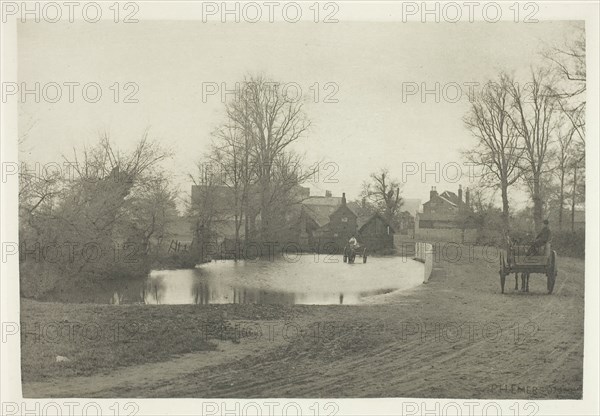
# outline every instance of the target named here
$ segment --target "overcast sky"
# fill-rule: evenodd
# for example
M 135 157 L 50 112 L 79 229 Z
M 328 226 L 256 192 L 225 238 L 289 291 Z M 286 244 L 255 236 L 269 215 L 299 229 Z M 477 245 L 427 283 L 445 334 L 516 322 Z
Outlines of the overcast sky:
M 457 103 L 435 102 L 434 95 L 428 95 L 426 104 L 421 102 L 420 94 L 403 98 L 403 83 L 423 83 L 432 90 L 435 84 L 485 82 L 502 70 L 523 74 L 538 60 L 545 44 L 562 43 L 573 31 L 569 24 L 562 22 L 529 24 L 504 22 L 443 24 L 350 22 L 334 24 L 286 23 L 229 24 L 186 21 L 146 21 L 135 24 L 20 24 L 18 32 L 18 67 L 20 82 L 31 83 L 97 82 L 102 88 L 102 97 L 96 104 L 83 101 L 80 87 L 75 87 L 74 103 L 68 103 L 68 88 L 64 85 L 59 103 L 35 102 L 31 96 L 20 107 L 20 134 L 28 133 L 20 154 L 25 160 L 45 162 L 61 160 L 61 154 L 97 140 L 99 132 L 107 130 L 117 146 L 129 149 L 149 126 L 151 136 L 173 150 L 174 157 L 167 167 L 173 172 L 182 191 L 190 189 L 186 177 L 208 148 L 211 131 L 225 118 L 219 94 L 202 99 L 202 83 L 224 83 L 230 88 L 247 74 L 264 74 L 275 81 L 300 84 L 306 103 L 305 110 L 313 126 L 297 148 L 306 154 L 307 164 L 320 160 L 337 164 L 336 183 L 323 183 L 326 174 L 311 188 L 314 195 L 330 190 L 336 195 L 346 192 L 350 199 L 358 197 L 361 182 L 372 172 L 386 166 L 401 180 L 402 162 L 425 163 L 432 170 L 435 164 L 462 163 L 460 152 L 472 146 L 474 142 L 461 121 L 468 107 L 466 96 Z M 430 187 L 435 184 L 438 190 L 456 190 L 459 183 L 469 186 L 466 166 L 463 180 L 455 183 L 429 175 L 425 184 L 419 175 L 409 177 L 402 190 L 405 197 L 427 200 Z M 124 103 L 126 81 L 138 84 L 137 103 Z M 337 103 L 323 103 L 324 98 L 334 88 L 324 89 L 327 82 L 335 83 Z M 119 104 L 113 102 L 114 93 L 109 87 L 120 82 Z M 314 86 L 317 82 L 320 87 L 319 103 L 314 103 Z M 456 90 L 448 87 L 449 98 L 454 98 Z

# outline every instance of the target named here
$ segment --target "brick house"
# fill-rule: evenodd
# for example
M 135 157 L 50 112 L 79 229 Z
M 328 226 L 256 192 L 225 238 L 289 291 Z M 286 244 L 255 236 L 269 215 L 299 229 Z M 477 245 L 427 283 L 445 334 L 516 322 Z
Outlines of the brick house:
M 394 247 L 394 235 L 395 231 L 392 227 L 378 212 L 368 217 L 359 219 L 358 224 L 358 237 L 361 244 L 366 244 L 370 251 L 386 249 L 390 249 Z
M 466 189 L 464 202 L 462 186 L 459 185 L 458 194 L 448 190 L 438 194 L 436 187 L 432 187 L 429 200 L 423 204 L 423 212 L 418 214 L 415 223 L 415 237 L 419 239 L 437 241 L 472 242 L 476 240 L 477 232 L 474 222 L 470 201 L 469 188 Z
M 363 244 L 374 250 L 393 247 L 393 238 L 394 230 L 380 214 L 360 215 L 361 210 L 359 205 L 353 202 L 347 202 L 344 192 L 341 197 L 333 197 L 328 191 L 325 196 L 315 196 L 308 198 L 302 202 L 302 210 L 299 229 L 299 245 L 306 249 L 330 252 L 340 252 L 353 234 Z

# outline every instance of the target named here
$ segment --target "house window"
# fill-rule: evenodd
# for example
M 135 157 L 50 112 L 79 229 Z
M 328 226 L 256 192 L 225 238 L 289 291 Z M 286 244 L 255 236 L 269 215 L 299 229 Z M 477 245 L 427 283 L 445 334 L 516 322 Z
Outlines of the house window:
M 347 223 L 348 222 L 348 218 L 346 217 L 342 217 L 341 220 L 343 223 Z

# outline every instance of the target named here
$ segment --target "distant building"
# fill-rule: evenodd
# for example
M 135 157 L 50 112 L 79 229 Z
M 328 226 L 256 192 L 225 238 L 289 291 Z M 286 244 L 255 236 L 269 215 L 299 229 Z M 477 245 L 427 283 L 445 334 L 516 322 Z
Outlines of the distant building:
M 472 214 L 470 203 L 470 193 L 468 188 L 466 189 L 464 202 L 462 186 L 459 185 L 458 194 L 448 191 L 438 194 L 436 187 L 432 187 L 429 200 L 423 204 L 423 212 L 418 214 L 415 223 L 415 238 L 436 241 L 473 242 L 476 240 L 477 233 Z
M 299 235 L 299 244 L 304 248 L 326 251 L 341 251 L 351 237 L 356 236 L 361 243 L 367 245 L 370 250 L 375 250 L 393 247 L 393 235 L 395 231 L 380 214 L 360 215 L 363 211 L 359 205 L 353 202 L 347 202 L 345 193 L 340 197 L 333 197 L 328 190 L 325 196 L 312 196 L 302 201 L 302 210 L 300 218 Z
M 404 236 L 403 238 L 413 239 L 415 235 L 415 221 L 418 214 L 421 208 L 421 200 L 412 198 L 402 198 L 401 212 L 400 212 L 398 220 L 398 228 L 396 229 L 398 236 Z
M 372 249 L 392 248 L 394 229 L 380 214 L 364 214 L 365 210 L 357 203 L 347 202 L 345 194 L 340 197 L 332 196 L 331 191 L 326 191 L 324 196 L 311 196 L 309 188 L 299 186 L 290 191 L 292 202 L 283 213 L 278 213 L 277 221 L 283 225 L 277 234 L 276 241 L 282 244 L 295 243 L 305 250 L 339 251 L 344 247 L 353 234 Z M 192 187 L 192 205 L 212 212 L 214 217 L 211 228 L 214 234 L 209 240 L 223 247 L 230 247 L 235 238 L 235 199 L 233 189 L 222 185 L 214 186 L 210 189 L 211 201 L 203 200 L 207 188 L 201 185 Z M 250 192 L 248 223 L 249 235 L 252 236 L 259 229 L 261 220 L 259 192 Z M 245 224 L 241 224 L 238 236 L 243 240 L 245 233 Z
M 358 218 L 358 235 L 359 241 L 367 246 L 370 251 L 386 249 L 390 249 L 394 247 L 394 238 L 395 230 L 378 212 L 368 217 Z
M 191 191 L 191 202 L 193 207 L 198 210 L 210 213 L 212 217 L 211 228 L 214 233 L 214 241 L 218 244 L 230 244 L 234 241 L 236 233 L 236 196 L 234 188 L 223 185 L 213 185 L 209 187 L 205 185 L 193 185 Z M 297 222 L 301 209 L 301 202 L 310 196 L 310 189 L 298 185 L 287 191 L 287 196 L 290 200 L 290 205 L 280 220 L 290 225 L 279 232 L 286 238 L 291 240 L 296 232 L 292 224 Z M 261 208 L 260 194 L 255 186 L 248 191 L 248 202 L 245 214 L 248 218 L 248 233 L 251 238 L 260 227 L 261 217 L 260 206 Z M 245 238 L 246 220 L 243 219 L 238 231 L 241 239 Z M 203 197 L 210 194 L 210 199 Z

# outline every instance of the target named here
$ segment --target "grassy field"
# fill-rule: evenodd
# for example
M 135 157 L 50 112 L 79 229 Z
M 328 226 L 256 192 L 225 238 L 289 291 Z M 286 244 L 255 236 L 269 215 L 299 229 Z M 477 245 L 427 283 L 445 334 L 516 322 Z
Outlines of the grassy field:
M 250 316 L 269 318 L 286 316 L 291 313 L 278 306 L 256 311 L 252 306 L 226 305 L 218 308 L 189 306 L 149 305 L 125 305 L 121 306 L 103 305 L 50 303 L 22 300 L 21 306 L 22 310 L 22 378 L 24 382 L 72 376 L 87 376 L 98 373 L 107 373 L 115 369 L 144 363 L 164 361 L 178 354 L 215 350 L 218 341 L 239 342 L 240 336 L 229 322 Z M 56 356 L 67 357 L 69 361 L 57 363 Z
M 25 397 L 433 397 L 520 399 L 549 398 L 578 399 L 582 394 L 584 297 L 584 261 L 562 257 L 554 294 L 547 295 L 545 277 L 532 274 L 529 293 L 513 291 L 514 279 L 509 277 L 506 294 L 500 294 L 497 261 L 485 261 L 475 256 L 474 260 L 438 261 L 429 283 L 409 292 L 387 294 L 367 299 L 364 305 L 346 306 L 209 305 L 205 306 L 106 306 L 49 304 L 27 301 L 22 302 L 22 322 L 25 327 L 66 321 L 110 328 L 124 327 L 120 339 L 108 336 L 98 342 L 60 337 L 56 343 L 26 335 L 22 347 L 23 388 Z M 56 363 L 55 355 L 70 357 L 70 362 Z

